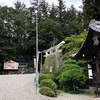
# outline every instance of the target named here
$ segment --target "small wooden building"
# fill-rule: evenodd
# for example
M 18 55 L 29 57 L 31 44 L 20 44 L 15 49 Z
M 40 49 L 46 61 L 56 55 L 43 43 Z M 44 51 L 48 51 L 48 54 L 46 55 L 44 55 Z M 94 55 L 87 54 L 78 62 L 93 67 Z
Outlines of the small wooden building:
M 89 75 L 89 79 L 90 87 L 92 87 L 95 93 L 98 95 L 100 87 L 100 21 L 92 20 L 91 21 L 89 25 L 89 30 L 86 38 L 82 46 L 78 52 L 74 57 L 78 60 L 80 59 L 84 59 L 87 60 L 88 70 Z

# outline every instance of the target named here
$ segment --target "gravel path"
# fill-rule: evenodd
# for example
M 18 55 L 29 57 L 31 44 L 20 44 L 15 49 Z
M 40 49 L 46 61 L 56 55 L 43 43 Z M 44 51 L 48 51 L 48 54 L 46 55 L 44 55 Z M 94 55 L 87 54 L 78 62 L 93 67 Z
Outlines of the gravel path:
M 95 100 L 97 99 L 88 96 L 82 95 L 72 95 L 70 94 L 64 93 L 58 94 L 60 95 L 56 97 L 58 98 L 47 97 L 38 93 L 37 94 L 36 96 L 35 93 L 35 87 L 34 78 L 35 74 L 25 74 L 21 75 L 0 75 L 0 100 Z M 100 100 L 99 98 L 98 100 Z

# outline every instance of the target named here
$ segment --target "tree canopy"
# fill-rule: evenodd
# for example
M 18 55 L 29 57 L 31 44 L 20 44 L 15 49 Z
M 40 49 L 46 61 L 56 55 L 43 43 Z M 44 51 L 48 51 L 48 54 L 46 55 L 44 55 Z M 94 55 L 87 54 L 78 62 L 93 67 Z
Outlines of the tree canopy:
M 100 19 L 99 15 L 99 6 L 100 2 L 96 0 L 83 0 L 83 10 L 82 12 L 77 10 L 76 9 L 72 4 L 69 8 L 65 6 L 65 1 L 63 0 L 59 0 L 59 5 L 57 6 L 53 4 L 50 6 L 47 2 L 43 1 L 39 2 L 38 18 L 39 32 L 39 50 L 42 50 L 40 51 L 47 49 L 53 45 L 53 42 L 54 38 L 57 38 L 57 43 L 58 43 L 63 40 L 67 37 L 65 41 L 66 41 L 67 44 L 63 47 L 63 51 L 65 48 L 64 54 L 68 52 L 70 52 L 69 54 L 73 53 L 70 46 L 76 47 L 76 49 L 81 45 L 81 41 L 79 45 L 74 45 L 76 44 L 78 44 L 78 38 L 75 37 L 79 36 L 80 40 L 82 36 L 80 34 L 85 31 L 83 30 L 88 28 L 87 26 L 90 20 L 95 18 L 95 19 L 99 20 Z M 27 8 L 25 4 L 18 1 L 18 2 L 15 3 L 15 7 L 14 8 L 5 6 L 3 7 L 0 6 L 0 57 L 1 61 L 11 59 L 15 57 L 27 57 L 31 58 L 35 55 L 36 37 L 36 22 L 35 7 L 31 7 Z M 73 44 L 71 40 L 71 43 L 69 39 L 71 39 L 73 40 L 74 44 Z M 76 40 L 74 40 L 72 39 L 76 38 Z
M 95 19 L 99 21 L 100 21 L 100 9 L 99 11 L 100 7 L 100 1 L 98 0 L 82 0 L 83 4 L 83 14 L 84 26 L 87 30 L 88 26 L 88 25 L 90 21 L 90 20 Z
M 63 49 L 63 55 L 64 53 L 63 58 L 64 59 L 68 58 L 71 54 L 76 53 L 77 53 L 80 48 L 82 45 L 86 37 L 87 32 L 88 31 L 84 32 L 79 35 L 73 35 L 70 37 L 66 37 L 65 40 L 65 44 L 62 49 Z

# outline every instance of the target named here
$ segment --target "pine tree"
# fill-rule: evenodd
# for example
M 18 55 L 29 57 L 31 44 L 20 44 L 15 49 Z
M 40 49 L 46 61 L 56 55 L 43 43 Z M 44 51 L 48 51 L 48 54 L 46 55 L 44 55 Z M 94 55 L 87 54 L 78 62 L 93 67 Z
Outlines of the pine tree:
M 67 10 L 65 14 L 65 20 L 64 18 L 65 24 L 63 28 L 63 32 L 65 33 L 64 36 L 70 36 L 76 34 L 80 34 L 80 30 L 79 23 L 80 25 L 81 21 L 79 21 L 78 13 L 80 11 L 77 11 L 75 7 L 72 5 L 71 4 L 70 8 L 67 8 Z
M 57 21 L 57 7 L 53 4 L 52 4 L 49 16 L 49 18 L 55 20 L 53 21 Z
M 83 0 L 83 7 L 84 21 L 84 26 L 87 28 L 90 21 L 91 20 L 93 19 L 100 20 L 100 0 Z
M 38 15 L 39 19 L 39 22 L 46 19 L 47 18 L 49 14 L 48 14 L 50 10 L 50 7 L 48 3 L 44 1 L 40 2 L 38 11 L 39 13 L 39 17 Z
M 64 3 L 66 3 L 62 0 L 57 0 L 59 1 L 58 10 L 58 18 L 62 29 L 65 25 L 65 17 L 66 11 L 66 7 Z

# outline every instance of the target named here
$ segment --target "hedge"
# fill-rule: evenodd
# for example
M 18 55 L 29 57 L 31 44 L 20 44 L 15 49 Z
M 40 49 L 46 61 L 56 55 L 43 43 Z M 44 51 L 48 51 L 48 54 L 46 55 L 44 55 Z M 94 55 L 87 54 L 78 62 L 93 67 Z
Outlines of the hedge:
M 39 92 L 43 95 L 45 95 L 50 97 L 54 97 L 55 95 L 54 91 L 50 88 L 48 87 L 43 87 L 41 88 L 40 88 Z
M 39 74 L 39 84 L 42 80 L 46 79 L 50 79 L 50 77 L 46 74 Z
M 54 80 L 54 75 L 52 74 L 41 74 L 43 73 L 39 74 L 39 84 L 42 80 L 46 79 L 50 79 Z
M 49 79 L 45 79 L 40 82 L 40 87 L 48 87 L 54 90 L 58 89 L 57 88 L 57 86 L 53 80 Z

